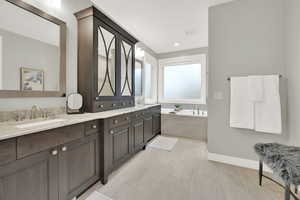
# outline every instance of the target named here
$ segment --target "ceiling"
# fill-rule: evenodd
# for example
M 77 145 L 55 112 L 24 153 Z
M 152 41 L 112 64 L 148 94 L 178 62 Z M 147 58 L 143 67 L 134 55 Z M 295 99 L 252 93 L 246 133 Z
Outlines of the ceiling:
M 148 0 L 91 0 L 96 6 L 129 32 L 135 36 L 139 40 L 145 44 L 158 54 L 163 53 L 198 48 L 208 46 L 208 8 L 211 3 L 215 5 L 219 1 L 222 3 L 229 0 Z M 174 46 L 174 43 L 179 43 L 179 46 Z

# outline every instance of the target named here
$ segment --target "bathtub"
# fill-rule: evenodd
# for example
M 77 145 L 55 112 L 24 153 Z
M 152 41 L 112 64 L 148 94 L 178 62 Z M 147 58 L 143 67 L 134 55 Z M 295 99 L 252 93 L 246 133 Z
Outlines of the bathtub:
M 207 111 L 199 111 L 199 114 L 197 111 L 189 110 L 182 110 L 178 112 L 174 113 L 174 109 L 162 109 L 161 113 L 162 123 L 161 127 L 162 129 L 162 135 L 165 135 L 178 137 L 182 137 L 199 140 L 206 142 L 207 140 Z

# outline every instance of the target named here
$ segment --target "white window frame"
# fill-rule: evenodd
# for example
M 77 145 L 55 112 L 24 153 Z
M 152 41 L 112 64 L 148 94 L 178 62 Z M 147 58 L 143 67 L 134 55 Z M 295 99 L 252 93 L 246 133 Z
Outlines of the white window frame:
M 159 71 L 158 76 L 159 74 L 158 85 L 158 102 L 161 103 L 168 103 L 189 104 L 206 104 L 207 76 L 206 72 L 207 70 L 207 55 L 205 54 L 202 54 L 198 55 L 188 56 L 173 58 L 159 60 Z M 164 67 L 168 66 L 177 65 L 196 64 L 200 63 L 201 65 L 201 98 L 199 99 L 168 99 L 164 98 L 163 94 L 164 92 Z

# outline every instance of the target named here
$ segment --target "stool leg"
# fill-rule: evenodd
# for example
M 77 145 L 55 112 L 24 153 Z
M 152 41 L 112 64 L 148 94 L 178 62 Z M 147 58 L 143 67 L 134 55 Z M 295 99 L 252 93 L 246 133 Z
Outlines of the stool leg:
M 262 182 L 263 172 L 263 163 L 260 159 L 259 164 L 259 185 L 262 186 Z
M 290 200 L 290 184 L 286 184 L 285 187 L 285 196 L 284 200 Z

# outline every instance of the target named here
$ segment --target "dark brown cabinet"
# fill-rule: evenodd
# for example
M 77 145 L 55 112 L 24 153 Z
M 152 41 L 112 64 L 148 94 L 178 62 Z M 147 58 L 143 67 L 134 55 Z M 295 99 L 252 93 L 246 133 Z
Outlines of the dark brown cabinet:
M 3 141 L 0 141 L 0 200 L 70 200 L 79 195 L 95 183 L 100 180 L 105 184 L 111 172 L 125 162 L 132 156 L 146 145 L 148 141 L 160 133 L 160 106 L 155 106 L 154 108 L 146 109 L 131 113 L 120 115 L 105 119 L 91 121 L 23 136 Z
M 44 151 L 22 159 L 18 160 L 6 165 L 0 166 L 0 199 L 3 200 L 58 200 L 58 151 L 55 149 L 51 151 Z
M 140 120 L 134 121 L 132 125 L 132 130 L 133 134 L 132 132 L 134 142 L 134 146 L 133 149 L 135 150 L 139 149 L 143 146 L 145 141 L 144 140 L 144 122 L 141 118 Z
M 71 199 L 76 196 L 83 192 L 86 188 L 96 182 L 100 178 L 99 171 L 100 171 L 99 164 L 99 144 L 98 135 L 94 135 L 96 134 L 90 136 L 62 146 L 60 148 L 61 151 L 58 156 L 59 168 L 60 175 L 59 180 L 60 187 L 59 192 L 60 199 Z
M 145 142 L 148 142 L 153 136 L 153 122 L 152 120 L 153 118 L 150 112 L 146 114 L 145 113 L 144 120 L 144 136 Z
M 153 126 L 153 135 L 155 135 L 161 132 L 161 112 L 160 108 L 158 108 L 160 109 L 156 108 L 152 110 L 153 124 L 152 122 Z
M 116 165 L 129 155 L 130 151 L 130 143 L 131 145 L 130 138 L 130 130 L 131 128 L 129 124 L 122 126 L 111 130 L 110 132 L 112 139 L 112 143 L 113 155 L 112 153 L 113 161 L 113 165 Z
M 78 21 L 78 72 L 79 92 L 83 95 L 84 101 L 84 108 L 86 112 L 98 112 L 134 106 L 135 86 L 134 82 L 135 56 L 135 45 L 137 41 L 135 38 L 106 16 L 94 7 L 90 7 L 75 14 Z
M 0 141 L 0 148 L 6 151 L 0 155 L 2 161 L 0 164 L 0 200 L 69 200 L 79 195 L 89 187 L 100 179 L 99 129 L 98 121 L 92 121 L 86 123 L 73 125 L 29 135 L 5 141 Z

